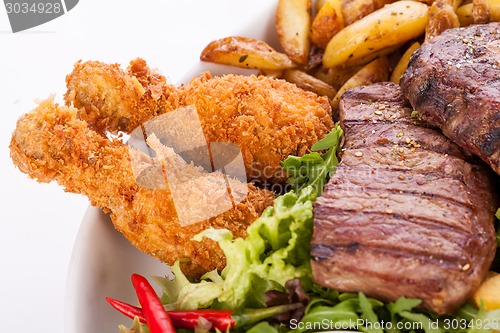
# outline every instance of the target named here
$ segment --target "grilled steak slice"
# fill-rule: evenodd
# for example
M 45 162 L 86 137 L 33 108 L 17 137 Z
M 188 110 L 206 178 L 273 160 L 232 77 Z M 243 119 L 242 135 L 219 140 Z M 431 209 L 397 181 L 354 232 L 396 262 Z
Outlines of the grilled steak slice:
M 341 123 L 345 132 L 345 143 L 340 164 L 314 206 L 314 230 L 312 244 L 312 266 L 315 282 L 345 292 L 360 291 L 370 296 L 389 301 L 393 301 L 402 296 L 420 298 L 424 307 L 439 314 L 450 314 L 474 292 L 487 273 L 495 253 L 495 232 L 493 226 L 494 214 L 497 203 L 494 197 L 491 170 L 485 165 L 474 164 L 466 153 L 435 129 L 413 116 L 411 107 L 395 83 L 383 83 L 350 90 L 344 94 L 340 106 Z
M 474 25 L 467 28 L 452 29 L 424 44 L 412 56 L 408 69 L 403 76 L 400 83 L 405 96 L 409 99 L 412 105 L 420 114 L 422 118 L 439 126 L 445 135 L 462 147 L 479 156 L 500 174 L 500 23 L 492 23 L 484 25 Z

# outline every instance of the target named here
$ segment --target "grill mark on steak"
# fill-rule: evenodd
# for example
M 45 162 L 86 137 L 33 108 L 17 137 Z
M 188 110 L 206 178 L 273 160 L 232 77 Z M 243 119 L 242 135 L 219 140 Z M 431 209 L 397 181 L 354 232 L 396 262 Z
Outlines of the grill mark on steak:
M 456 269 L 456 264 L 451 267 L 448 263 L 432 262 L 423 262 L 412 256 L 403 256 L 399 253 L 393 253 L 375 248 L 358 255 L 353 255 L 345 251 L 325 247 L 321 250 L 325 258 L 333 257 L 337 259 L 335 269 L 330 270 L 327 268 L 322 272 L 325 276 L 325 285 L 337 285 L 339 290 L 349 290 L 353 284 L 360 286 L 358 290 L 366 294 L 377 295 L 378 300 L 393 301 L 401 296 L 400 289 L 394 286 L 402 285 L 415 290 L 425 290 L 430 294 L 439 294 L 449 287 L 461 288 L 460 283 L 455 281 L 448 282 L 443 280 L 438 272 L 444 269 Z M 441 298 L 433 298 L 429 303 L 434 307 L 441 307 L 445 300 Z M 371 261 L 372 267 L 368 268 L 358 265 L 359 260 Z M 423 276 L 420 267 L 428 264 L 428 271 Z M 398 266 L 404 266 L 406 269 L 404 273 L 398 272 Z M 394 266 L 394 261 L 398 261 L 398 265 Z M 384 282 L 391 281 L 391 283 Z
M 390 82 L 350 90 L 343 95 L 340 105 L 341 124 L 345 132 L 345 142 L 336 174 L 332 176 L 314 207 L 314 232 L 311 246 L 312 268 L 315 282 L 345 292 L 360 292 L 384 300 L 393 301 L 402 296 L 422 299 L 422 306 L 439 314 L 450 314 L 473 293 L 487 273 L 495 252 L 495 233 L 493 227 L 493 216 L 498 203 L 493 194 L 493 183 L 488 169 L 443 136 L 439 130 L 411 116 L 412 110 L 397 86 Z
M 433 151 L 418 150 L 412 151 L 412 148 L 402 147 L 395 148 L 393 147 L 372 147 L 372 150 L 362 149 L 351 149 L 342 153 L 342 157 L 350 157 L 346 163 L 347 165 L 352 167 L 362 165 L 370 165 L 373 167 L 377 167 L 401 170 L 430 171 L 437 173 L 443 173 L 460 177 L 465 172 L 470 172 L 471 165 L 463 164 L 464 160 L 456 158 L 447 154 L 437 153 Z M 359 158 L 352 158 L 361 153 L 363 155 Z M 436 169 L 436 165 L 441 167 Z
M 388 242 L 382 243 L 373 242 L 373 244 L 352 243 L 344 244 L 335 244 L 328 247 L 328 251 L 324 247 L 324 257 L 316 256 L 315 260 L 328 258 L 329 256 L 325 254 L 330 253 L 338 254 L 342 252 L 348 255 L 356 256 L 358 252 L 363 256 L 365 252 L 373 252 L 387 257 L 412 259 L 420 264 L 424 263 L 439 266 L 446 266 L 447 269 L 463 269 L 461 268 L 467 264 L 458 264 L 461 263 L 467 263 L 470 258 L 454 255 L 448 255 L 441 253 L 429 254 L 429 252 L 424 250 L 419 250 L 415 248 L 404 248 L 404 252 L 397 246 L 391 246 Z M 371 272 L 362 266 L 357 265 L 350 270 L 355 271 Z M 413 277 L 414 279 L 418 279 L 418 277 Z
M 434 197 L 441 198 L 462 204 L 471 207 L 472 203 L 468 198 L 465 188 L 465 184 L 463 180 L 455 177 L 444 177 L 440 174 L 425 172 L 421 172 L 393 170 L 380 169 L 376 171 L 373 169 L 359 168 L 343 168 L 337 171 L 337 179 L 343 183 L 349 183 L 355 186 L 363 186 L 367 190 L 385 190 L 405 194 L 419 195 L 430 198 Z M 376 183 L 378 187 L 373 187 L 365 184 L 365 177 L 376 177 Z
M 392 122 L 388 121 L 378 122 L 374 123 L 370 122 L 356 120 L 343 123 L 345 127 L 349 127 L 356 126 L 359 136 L 350 141 L 349 146 L 344 148 L 359 148 L 374 144 L 381 146 L 398 145 L 407 145 L 406 141 L 408 137 L 404 135 L 406 129 L 412 128 L 412 134 L 411 141 L 417 144 L 425 144 L 428 149 L 439 153 L 443 153 L 458 157 L 462 159 L 471 159 L 471 155 L 456 145 L 451 143 L 446 137 L 433 138 L 431 134 L 435 132 L 435 129 L 421 127 L 415 128 L 414 123 L 409 126 L 408 122 L 396 121 Z M 382 129 L 380 125 L 381 123 L 386 124 Z M 384 139 L 380 139 L 381 135 Z M 374 129 L 376 132 L 372 133 Z
M 333 246 L 351 244 L 351 237 L 357 239 L 356 243 L 362 245 L 369 245 L 389 249 L 397 250 L 402 253 L 419 253 L 429 259 L 445 259 L 457 265 L 457 258 L 464 258 L 463 254 L 457 256 L 461 249 L 462 244 L 466 244 L 470 233 L 464 231 L 445 228 L 441 225 L 416 218 L 404 218 L 396 213 L 391 216 L 381 213 L 370 213 L 370 219 L 367 223 L 365 214 L 357 214 L 357 212 L 340 210 L 335 212 L 336 217 L 340 220 L 337 227 L 321 238 L 322 242 L 332 243 Z M 319 227 L 328 225 L 328 221 L 318 219 Z M 415 234 L 425 236 L 415 239 Z M 342 243 L 339 239 L 349 239 Z
M 359 184 L 363 187 L 363 193 L 369 194 L 369 196 L 375 196 L 379 195 L 381 190 L 382 190 L 390 196 L 399 196 L 402 198 L 413 198 L 416 196 L 425 200 L 430 200 L 428 201 L 437 200 L 443 202 L 449 207 L 450 204 L 458 207 L 460 206 L 464 206 L 464 209 L 469 209 L 473 207 L 472 204 L 473 203 L 461 201 L 457 198 L 450 197 L 449 193 L 445 194 L 439 194 L 429 193 L 424 191 L 418 186 L 416 187 L 420 190 L 405 190 L 395 189 L 388 187 L 381 186 L 379 187 Z M 353 184 L 346 185 L 342 184 L 334 183 L 338 185 L 334 188 L 337 190 L 345 190 L 349 191 Z M 375 185 L 379 185 L 378 183 Z M 355 195 L 358 193 L 354 193 Z
M 424 169 L 411 169 L 407 167 L 403 166 L 395 166 L 387 165 L 386 169 L 392 173 L 399 172 L 404 174 L 413 176 L 418 175 L 422 177 L 434 177 L 428 180 L 439 178 L 445 178 L 454 179 L 460 181 L 465 184 L 464 176 L 459 172 L 451 173 L 451 172 L 444 174 L 440 171 L 434 172 L 434 170 Z M 378 169 L 376 165 L 367 167 L 357 161 L 357 163 L 349 165 L 350 169 L 361 169 L 365 170 L 368 169 L 372 172 L 384 170 L 384 169 L 379 168 Z M 453 171 L 457 169 L 449 169 Z M 350 151 L 349 154 L 353 155 Z
M 367 214 L 389 212 L 388 215 L 394 214 L 398 214 L 405 217 L 416 217 L 465 231 L 471 232 L 470 224 L 463 222 L 468 221 L 472 218 L 473 213 L 469 208 L 459 204 L 437 198 L 426 198 L 417 194 L 409 195 L 394 194 L 385 190 L 371 191 L 366 191 L 365 188 L 357 190 L 344 190 L 340 187 L 332 186 L 332 189 L 326 189 L 328 194 L 336 194 L 331 196 L 325 195 L 322 199 L 326 199 L 324 205 L 331 210 L 336 209 L 351 211 L 362 211 Z M 422 211 L 421 206 L 427 208 Z M 333 181 L 331 185 L 337 185 Z
M 445 135 L 460 146 L 478 156 L 491 166 L 500 175 L 500 22 L 481 25 L 475 25 L 465 28 L 450 29 L 422 45 L 412 56 L 409 65 L 400 82 L 404 94 L 423 119 L 440 127 Z

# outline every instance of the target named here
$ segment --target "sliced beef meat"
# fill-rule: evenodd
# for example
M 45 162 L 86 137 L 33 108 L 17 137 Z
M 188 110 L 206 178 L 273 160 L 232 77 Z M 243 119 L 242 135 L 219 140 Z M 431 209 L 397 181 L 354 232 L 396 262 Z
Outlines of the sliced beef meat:
M 341 123 L 345 132 L 345 142 L 340 164 L 314 206 L 314 231 L 312 243 L 312 268 L 315 282 L 345 292 L 360 292 L 387 301 L 393 301 L 402 296 L 421 299 L 423 307 L 440 314 L 451 314 L 470 297 L 487 273 L 495 253 L 494 213 L 498 203 L 493 194 L 492 171 L 481 161 L 476 165 L 468 154 L 448 139 L 437 129 L 415 117 L 410 106 L 397 85 L 390 83 L 383 83 L 350 90 L 344 94 L 340 106 Z
M 445 135 L 457 144 L 480 157 L 500 175 L 500 22 L 481 25 L 475 25 L 465 28 L 451 29 L 425 43 L 413 54 L 408 69 L 403 76 L 400 83 L 404 94 L 419 113 L 422 118 L 439 126 Z

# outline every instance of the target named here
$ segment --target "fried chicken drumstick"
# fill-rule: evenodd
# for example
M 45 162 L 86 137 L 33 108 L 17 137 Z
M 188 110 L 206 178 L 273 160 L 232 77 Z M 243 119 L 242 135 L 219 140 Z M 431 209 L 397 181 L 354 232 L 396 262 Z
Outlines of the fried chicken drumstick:
M 66 95 L 67 106 L 60 106 L 50 99 L 43 102 L 33 111 L 21 117 L 13 134 L 10 147 L 12 159 L 20 170 L 40 182 L 57 181 L 67 191 L 86 195 L 92 204 L 108 212 L 115 227 L 137 248 L 169 264 L 173 264 L 177 259 L 186 258 L 191 260 L 182 264 L 187 276 L 198 277 L 210 270 L 223 268 L 225 264 L 223 253 L 215 242 L 208 240 L 197 242 L 191 238 L 208 227 L 225 228 L 231 231 L 235 237 L 244 237 L 248 226 L 273 202 L 275 196 L 273 192 L 234 180 L 225 180 L 233 195 L 238 195 L 230 184 L 245 188 L 244 195 L 231 208 L 216 216 L 188 225 L 180 223 L 170 186 L 151 188 L 140 186 L 132 164 L 138 161 L 147 161 L 153 158 L 116 139 L 109 139 L 106 133 L 122 131 L 130 133 L 145 121 L 183 106 L 195 106 L 207 142 L 228 142 L 237 144 L 241 150 L 246 169 L 254 178 L 265 177 L 261 172 L 269 167 L 274 171 L 280 169 L 280 161 L 290 154 L 302 155 L 317 140 L 325 135 L 333 126 L 327 101 L 287 83 L 267 78 L 228 75 L 218 78 L 205 74 L 179 89 L 167 84 L 164 77 L 150 70 L 141 59 L 132 62 L 126 73 L 114 65 L 107 65 L 97 62 L 77 63 L 73 72 L 67 79 L 69 89 Z M 185 162 L 152 134 L 147 139 L 148 144 L 163 161 L 180 159 L 179 169 L 189 170 L 195 179 L 200 175 L 206 178 L 206 171 Z M 191 182 L 189 192 L 206 193 L 207 181 Z M 213 201 L 216 196 L 210 193 L 207 200 Z M 192 205 L 204 205 L 202 201 Z M 161 164 L 164 172 L 166 164 Z
M 273 184 L 281 182 L 287 177 L 282 172 L 280 162 L 290 155 L 303 155 L 317 141 L 326 135 L 333 126 L 330 106 L 327 99 L 305 91 L 283 80 L 275 80 L 264 77 L 227 75 L 222 77 L 214 77 L 206 73 L 177 89 L 167 83 L 165 78 L 149 68 L 143 59 L 133 60 L 126 71 L 121 70 L 118 65 L 110 65 L 95 61 L 76 64 L 73 71 L 66 79 L 68 90 L 65 96 L 67 105 L 73 105 L 80 110 L 80 117 L 87 120 L 91 126 L 101 133 L 108 131 L 114 133 L 121 131 L 129 133 L 142 123 L 154 117 L 182 106 L 193 105 L 197 108 L 206 138 L 208 142 L 231 142 L 240 146 L 246 166 L 247 176 L 250 180 Z
M 179 224 L 169 189 L 147 189 L 138 186 L 131 165 L 128 147 L 119 140 L 110 141 L 88 127 L 87 123 L 77 118 L 77 110 L 71 107 L 59 106 L 50 100 L 45 100 L 33 111 L 20 118 L 11 141 L 11 157 L 20 170 L 40 182 L 48 182 L 55 180 L 69 192 L 85 194 L 94 205 L 111 214 L 111 218 L 115 226 L 134 246 L 169 264 L 180 258 L 191 258 L 184 267 L 188 275 L 197 277 L 215 268 L 222 268 L 225 262 L 223 254 L 217 245 L 211 241 L 196 242 L 191 240 L 193 236 L 210 226 L 217 228 L 226 228 L 232 231 L 235 236 L 245 236 L 247 226 L 259 216 L 264 208 L 272 204 L 275 195 L 269 191 L 258 189 L 249 184 L 247 197 L 233 209 L 206 221 L 185 226 Z

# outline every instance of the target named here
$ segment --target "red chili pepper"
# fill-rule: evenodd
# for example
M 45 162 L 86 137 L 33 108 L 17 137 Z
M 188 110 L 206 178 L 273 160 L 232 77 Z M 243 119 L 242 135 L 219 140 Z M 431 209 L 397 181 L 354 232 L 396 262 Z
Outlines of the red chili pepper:
M 141 308 L 137 307 L 121 301 L 112 298 L 106 297 L 106 300 L 111 306 L 124 315 L 132 319 L 133 319 L 138 316 L 139 321 L 142 323 L 146 324 L 146 319 L 143 314 Z
M 220 310 L 204 309 L 202 310 L 194 310 L 182 311 L 178 310 L 172 311 L 167 311 L 175 328 L 194 329 L 198 324 L 198 318 L 201 317 L 205 319 L 211 323 L 214 329 L 216 328 L 222 331 L 226 331 L 229 328 L 233 328 L 236 324 L 232 317 L 233 310 Z M 130 318 L 138 317 L 139 321 L 146 324 L 146 319 L 144 316 L 141 308 L 128 304 L 124 302 L 107 297 L 106 299 L 110 304 L 112 306 L 121 313 Z
M 152 333 L 175 333 L 175 329 L 169 315 L 165 310 L 159 298 L 153 288 L 143 276 L 136 274 L 132 274 L 131 280 L 142 308 L 142 311 L 146 320 L 146 324 Z
M 197 325 L 198 327 L 198 319 L 201 317 L 205 319 L 211 323 L 213 329 L 218 329 L 224 332 L 229 328 L 233 328 L 236 324 L 232 317 L 232 310 L 218 310 L 204 309 L 202 310 L 176 311 L 167 311 L 175 328 L 181 328 L 194 330 Z M 109 297 L 105 299 L 119 312 L 132 319 L 137 316 L 142 323 L 146 323 L 146 319 L 143 314 L 142 309 L 118 300 L 113 299 Z
M 175 327 L 181 328 L 190 329 L 194 330 L 199 324 L 199 317 L 203 318 L 212 324 L 212 329 L 217 329 L 221 331 L 226 332 L 228 328 L 233 328 L 236 324 L 231 315 L 233 311 L 229 310 L 223 310 L 201 309 L 203 310 L 181 311 L 167 311 L 171 316 L 173 322 Z M 174 322 L 174 316 L 176 319 Z
M 212 328 L 216 328 L 222 331 L 238 326 L 253 324 L 279 314 L 295 310 L 305 306 L 301 303 L 296 303 L 280 305 L 259 309 L 249 309 L 238 316 L 232 316 L 232 310 L 219 310 L 211 309 L 180 311 L 166 311 L 151 285 L 145 278 L 137 274 L 132 274 L 132 281 L 142 308 L 135 307 L 126 303 L 109 298 L 105 298 L 113 307 L 123 314 L 131 318 L 138 317 L 141 322 L 147 324 L 152 333 L 168 333 L 175 332 L 175 328 L 195 329 L 199 323 L 198 321 L 201 316 L 212 324 Z

